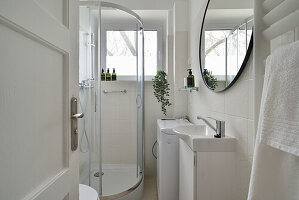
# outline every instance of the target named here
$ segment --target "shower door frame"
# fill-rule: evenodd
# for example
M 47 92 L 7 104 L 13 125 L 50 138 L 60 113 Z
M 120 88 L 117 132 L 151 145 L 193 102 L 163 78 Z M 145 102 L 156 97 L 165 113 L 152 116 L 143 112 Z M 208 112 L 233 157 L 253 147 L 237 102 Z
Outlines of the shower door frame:
M 143 34 L 141 39 L 142 45 L 141 53 L 142 59 L 141 64 L 142 69 L 141 74 L 141 79 L 140 81 L 138 71 L 139 67 L 138 58 L 139 55 L 137 54 L 137 89 L 136 101 L 137 111 L 138 113 L 138 106 L 137 104 L 138 100 L 138 96 L 141 98 L 141 107 L 142 111 L 141 122 L 141 136 L 139 136 L 138 130 L 138 115 L 136 120 L 137 126 L 137 161 L 136 159 L 137 167 L 137 171 L 136 173 L 137 179 L 140 174 L 142 176 L 135 185 L 129 189 L 120 193 L 108 196 L 102 196 L 103 191 L 102 190 L 103 181 L 102 176 L 102 147 L 101 114 L 101 109 L 99 109 L 97 117 L 99 118 L 97 122 L 98 126 L 97 132 L 98 136 L 99 150 L 98 154 L 99 158 L 99 170 L 100 174 L 99 179 L 99 194 L 100 199 L 113 199 L 120 198 L 130 193 L 140 186 L 144 178 L 144 37 L 143 22 L 138 14 L 131 10 L 123 6 L 116 4 L 108 2 L 100 1 L 80 1 L 80 6 L 85 6 L 96 7 L 98 10 L 98 56 L 98 72 L 102 71 L 101 70 L 102 62 L 101 55 L 102 51 L 102 47 L 101 40 L 102 36 L 101 11 L 102 7 L 115 9 L 120 10 L 127 13 L 131 15 L 136 19 L 139 24 L 136 30 L 136 38 L 138 38 L 139 30 Z M 101 98 L 102 100 L 101 88 L 102 88 L 100 79 L 98 79 L 97 91 L 98 97 L 96 103 L 100 106 L 97 106 L 101 108 Z M 139 158 L 141 154 L 141 164 L 139 170 Z M 138 137 L 141 137 L 141 144 L 139 144 Z M 142 94 L 138 95 L 138 89 L 140 89 L 141 93 Z M 139 152 L 139 145 L 141 145 L 141 152 Z M 137 46 L 139 45 L 138 39 L 136 39 Z M 139 87 L 139 81 L 142 82 Z

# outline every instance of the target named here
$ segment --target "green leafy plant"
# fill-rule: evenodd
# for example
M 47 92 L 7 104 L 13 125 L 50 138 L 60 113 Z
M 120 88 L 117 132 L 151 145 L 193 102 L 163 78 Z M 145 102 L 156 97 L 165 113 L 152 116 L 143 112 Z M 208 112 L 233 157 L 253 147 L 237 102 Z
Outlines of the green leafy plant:
M 204 74 L 203 72 L 204 78 L 208 86 L 213 90 L 215 90 L 218 85 L 218 81 L 217 78 L 216 78 L 211 74 L 213 73 L 207 70 L 208 69 L 204 69 Z
M 158 72 L 157 70 L 157 75 L 152 79 L 153 81 L 153 86 L 154 94 L 158 101 L 159 102 L 161 102 L 161 110 L 166 117 L 167 112 L 166 110 L 166 106 L 170 106 L 171 104 L 168 97 L 169 97 L 169 93 L 170 89 L 169 88 L 169 84 L 166 78 L 167 76 L 166 72 L 162 71 L 164 70 L 159 70 Z

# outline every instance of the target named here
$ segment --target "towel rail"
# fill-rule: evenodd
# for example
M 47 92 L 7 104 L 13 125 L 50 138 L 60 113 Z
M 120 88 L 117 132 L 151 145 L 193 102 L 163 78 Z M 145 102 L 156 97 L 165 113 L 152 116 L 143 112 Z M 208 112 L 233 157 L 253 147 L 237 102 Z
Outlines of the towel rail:
M 263 8 L 266 9 L 264 10 L 268 12 L 276 7 L 284 1 L 285 0 L 265 0 L 263 3 Z
M 286 43 L 288 41 L 282 41 L 277 37 L 282 36 L 286 33 L 291 31 L 294 37 L 294 42 L 296 39 L 296 35 L 299 29 L 299 0 L 254 0 L 254 58 L 254 74 L 255 78 L 254 83 L 254 123 L 255 131 L 257 130 L 257 126 L 259 119 L 260 104 L 261 100 L 264 78 L 265 62 L 264 62 L 268 55 L 270 55 L 272 50 L 276 49 L 279 46 Z M 291 37 L 291 34 L 286 37 Z M 262 35 L 264 37 L 259 37 Z
M 264 30 L 263 33 L 264 37 L 268 40 L 271 40 L 277 37 L 278 36 L 283 34 L 299 26 L 299 9 L 296 10 L 296 11 L 292 13 L 280 20 L 276 22 L 269 27 Z
M 282 19 L 298 9 L 299 9 L 299 4 L 298 0 L 286 0 L 280 4 L 272 10 L 269 12 L 263 17 L 263 21 L 266 26 L 270 26 L 281 19 Z
M 107 90 L 103 90 L 104 95 L 105 94 L 112 93 L 121 93 L 126 94 L 127 92 L 127 90 L 125 89 L 123 90 L 113 90 L 109 91 Z
M 262 32 L 263 35 L 265 39 L 269 41 L 299 26 L 299 1 L 297 0 L 265 0 L 262 4 L 264 12 L 264 13 L 261 17 L 265 28 Z

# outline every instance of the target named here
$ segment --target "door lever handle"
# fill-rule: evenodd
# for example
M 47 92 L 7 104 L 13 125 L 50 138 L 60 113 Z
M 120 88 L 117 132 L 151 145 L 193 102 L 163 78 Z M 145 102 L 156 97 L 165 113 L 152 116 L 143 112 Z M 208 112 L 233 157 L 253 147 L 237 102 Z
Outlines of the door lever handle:
M 78 114 L 74 114 L 70 117 L 73 119 L 83 118 L 84 116 L 84 114 L 82 113 L 76 113 Z
M 77 108 L 78 107 L 77 105 L 78 101 L 77 98 L 73 97 L 71 99 L 71 132 L 71 150 L 74 151 L 77 149 L 78 145 L 78 118 L 83 118 L 84 116 L 84 114 L 82 113 L 78 113 Z

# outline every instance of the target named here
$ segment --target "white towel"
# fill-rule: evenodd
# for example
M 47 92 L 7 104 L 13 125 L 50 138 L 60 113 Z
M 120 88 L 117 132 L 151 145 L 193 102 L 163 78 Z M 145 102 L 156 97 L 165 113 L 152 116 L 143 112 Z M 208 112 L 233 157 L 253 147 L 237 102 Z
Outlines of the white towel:
M 260 142 L 281 150 L 295 155 L 299 157 L 299 41 L 293 43 L 280 48 L 267 58 L 266 65 L 265 78 L 263 92 L 263 96 L 261 104 L 261 112 L 259 124 L 259 133 L 258 135 Z
M 299 115 L 299 41 L 283 47 L 282 47 L 275 52 L 267 59 L 261 107 L 258 128 L 249 189 L 248 200 L 299 200 L 299 159 L 298 155 Z
M 299 157 L 293 155 L 261 143 L 257 142 L 255 148 L 252 171 L 251 174 L 249 190 L 248 196 L 248 200 L 299 200 Z

